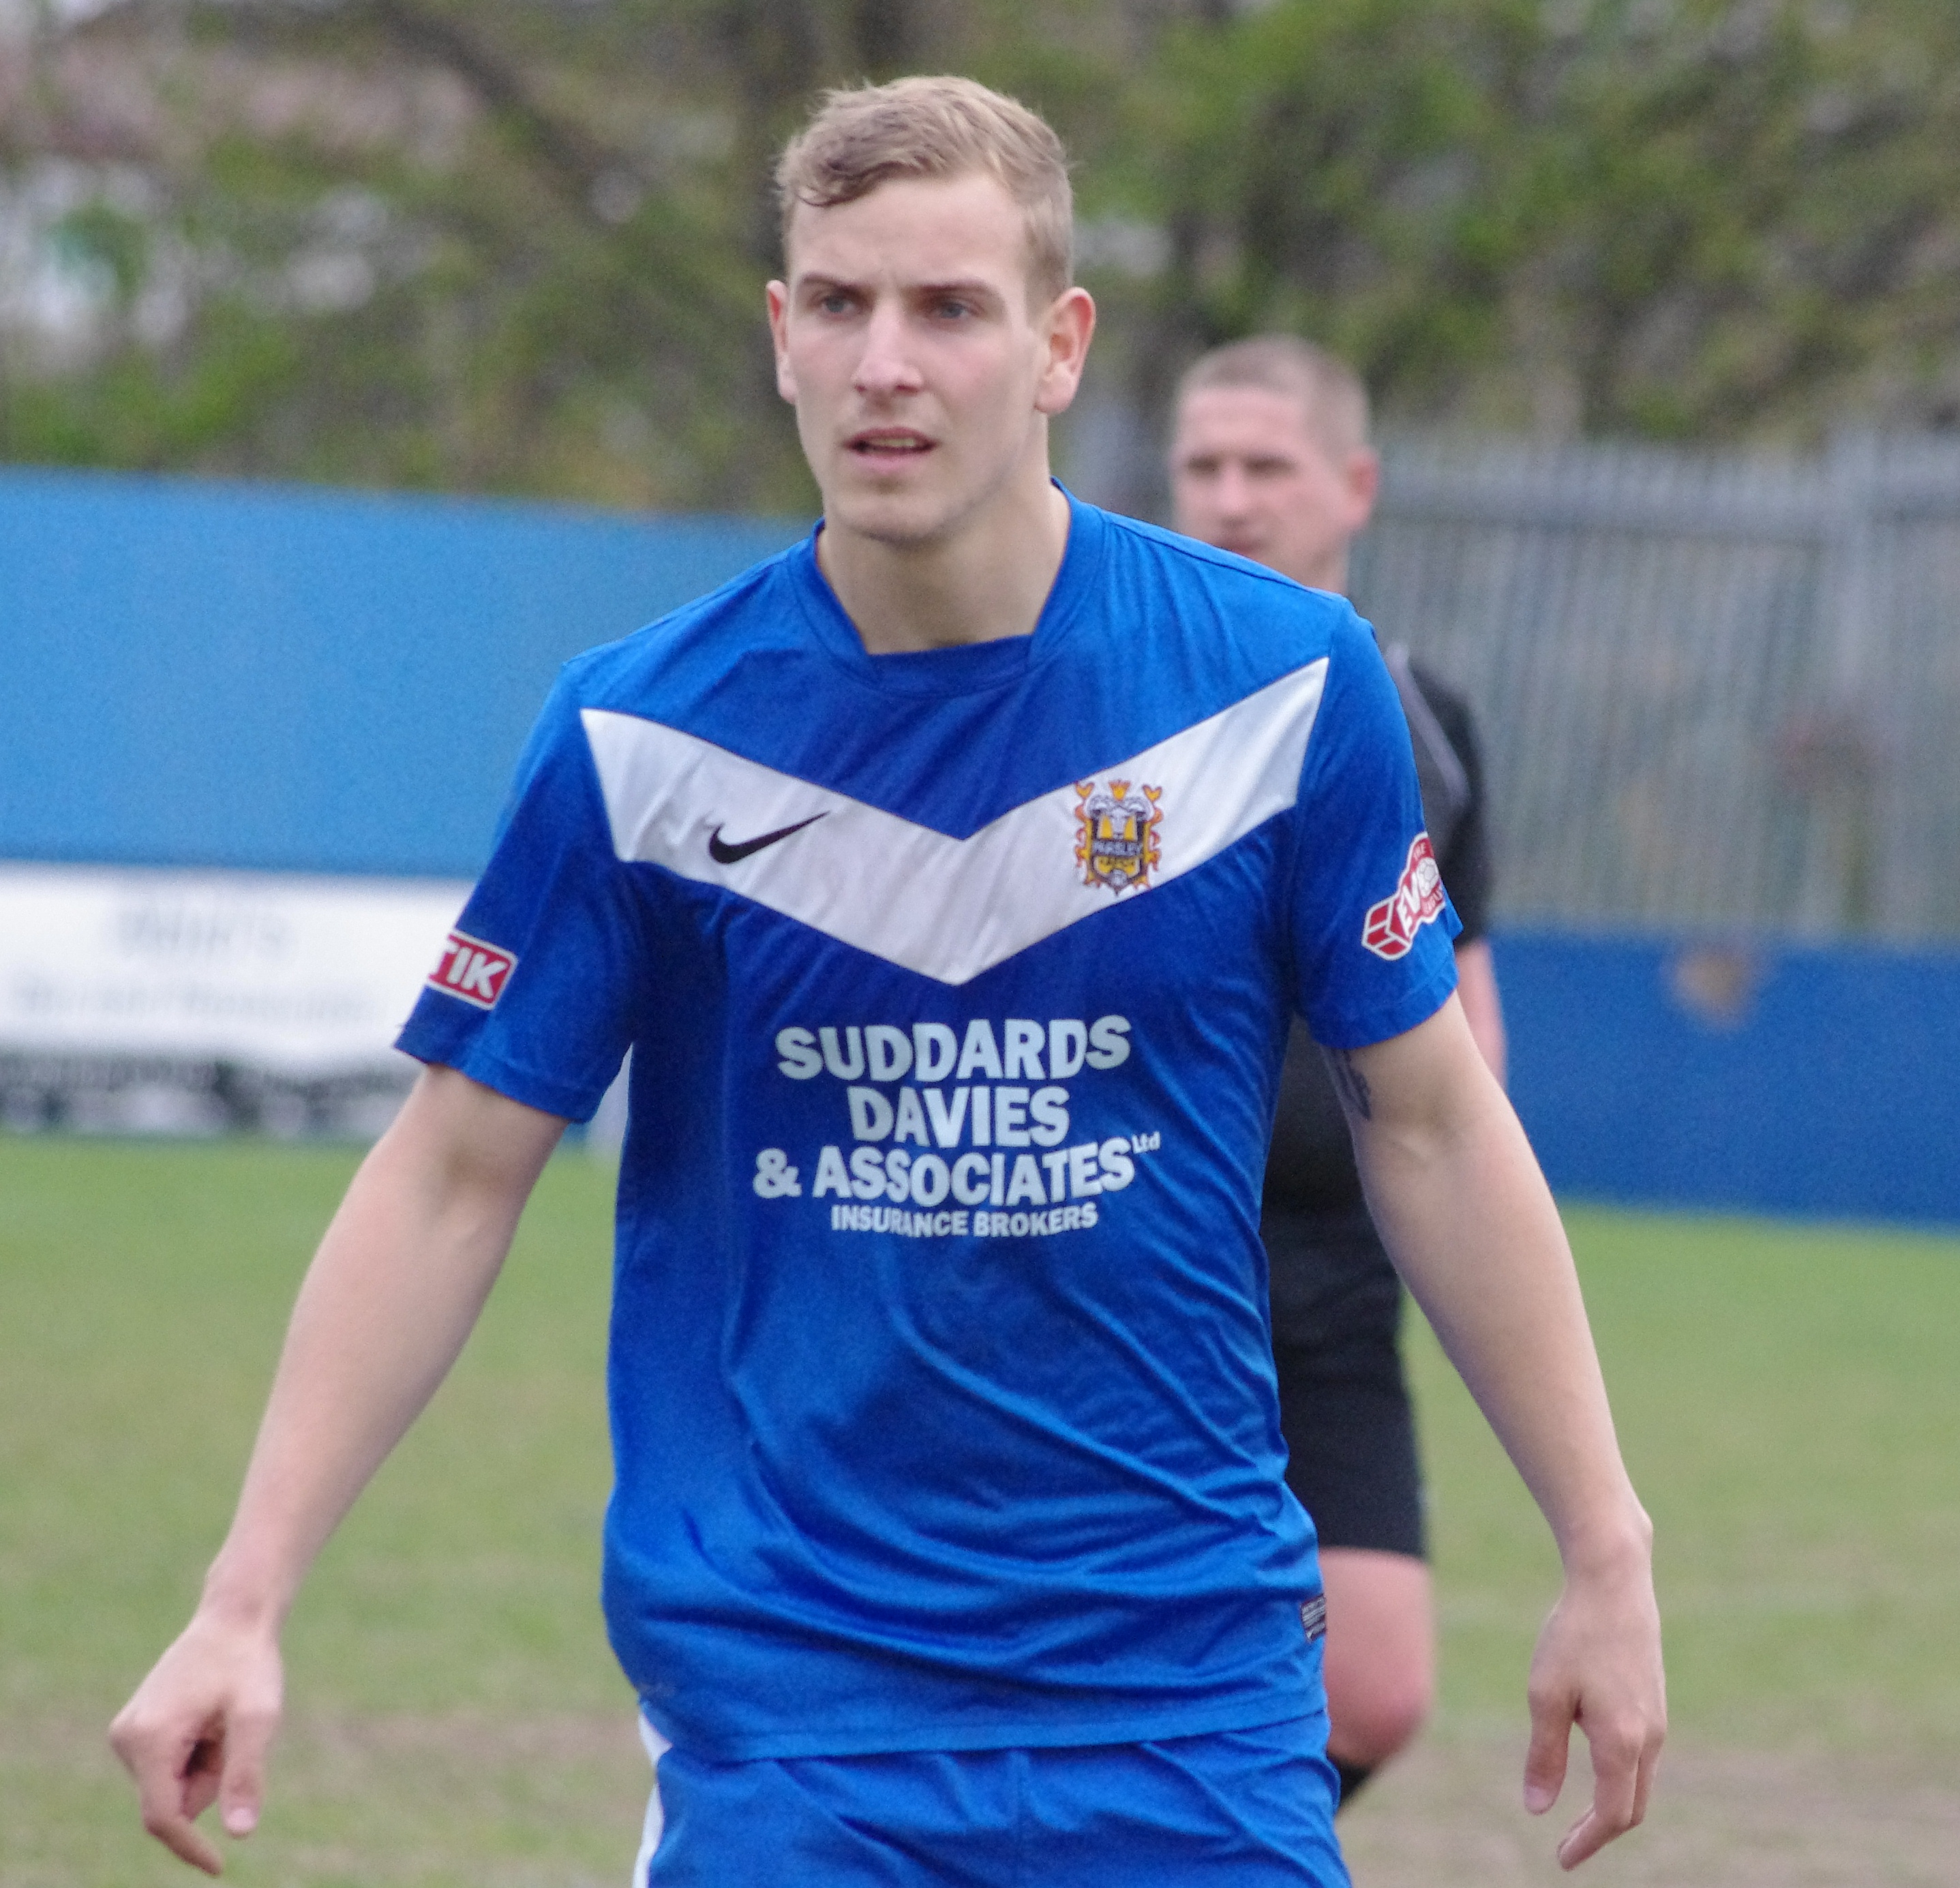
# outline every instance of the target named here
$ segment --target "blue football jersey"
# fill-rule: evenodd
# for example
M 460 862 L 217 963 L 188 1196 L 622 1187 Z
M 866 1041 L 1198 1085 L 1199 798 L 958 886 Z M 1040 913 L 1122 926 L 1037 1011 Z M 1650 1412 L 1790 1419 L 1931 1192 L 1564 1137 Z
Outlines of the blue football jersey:
M 632 1049 L 609 1371 L 616 1483 L 606 1522 L 604 1598 L 611 1638 L 653 1721 L 673 1741 L 724 1759 L 1124 1741 L 1275 1723 L 1320 1704 L 1312 1527 L 1285 1488 L 1257 1214 L 1279 1064 L 1296 1008 L 1324 1044 L 1363 1046 L 1420 1024 L 1454 988 L 1449 912 L 1428 849 L 1404 715 L 1369 629 L 1344 603 L 1185 540 L 1076 504 L 1064 564 L 1032 636 L 923 654 L 869 656 L 818 569 L 813 539 L 634 636 L 568 664 L 528 746 L 492 856 L 400 1045 L 541 1110 L 585 1119 Z

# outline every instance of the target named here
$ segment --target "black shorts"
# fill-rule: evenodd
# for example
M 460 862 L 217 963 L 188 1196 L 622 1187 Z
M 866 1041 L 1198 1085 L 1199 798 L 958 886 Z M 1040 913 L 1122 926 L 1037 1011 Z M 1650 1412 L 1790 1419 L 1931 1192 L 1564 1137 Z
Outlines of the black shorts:
M 1271 1266 L 1273 1338 L 1283 1432 L 1289 1450 L 1287 1482 L 1314 1521 L 1322 1546 L 1376 1549 L 1426 1558 L 1422 1498 L 1412 1410 L 1398 1345 L 1403 1288 L 1364 1210 L 1327 1215 L 1269 1212 L 1262 1226 Z

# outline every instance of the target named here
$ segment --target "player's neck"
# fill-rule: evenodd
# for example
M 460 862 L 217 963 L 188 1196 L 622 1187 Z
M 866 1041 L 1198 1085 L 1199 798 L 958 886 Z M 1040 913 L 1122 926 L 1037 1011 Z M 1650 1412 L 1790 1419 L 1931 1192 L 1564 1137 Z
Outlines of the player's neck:
M 1344 597 L 1348 594 L 1349 556 L 1345 545 L 1325 556 L 1313 564 L 1285 572 L 1306 587 Z
M 881 654 L 926 651 L 1029 635 L 1036 626 L 1066 551 L 1071 515 L 1068 501 L 1050 480 L 1044 455 L 1038 467 L 1017 476 L 974 514 L 946 533 L 928 540 L 902 542 L 874 538 L 828 519 L 816 544 L 819 566 L 870 654 Z

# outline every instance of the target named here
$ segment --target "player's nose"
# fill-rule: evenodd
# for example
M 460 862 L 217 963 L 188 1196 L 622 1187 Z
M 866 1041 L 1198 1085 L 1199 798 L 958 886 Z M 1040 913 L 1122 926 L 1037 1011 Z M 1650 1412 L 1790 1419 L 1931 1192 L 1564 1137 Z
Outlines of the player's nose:
M 921 383 L 918 365 L 908 341 L 907 326 L 902 308 L 882 302 L 873 308 L 863 330 L 863 342 L 854 376 L 854 387 L 861 395 L 874 397 L 915 390 Z
M 1220 467 L 1212 486 L 1211 495 L 1213 508 L 1220 519 L 1236 521 L 1246 517 L 1253 508 L 1253 488 L 1242 469 L 1228 462 Z

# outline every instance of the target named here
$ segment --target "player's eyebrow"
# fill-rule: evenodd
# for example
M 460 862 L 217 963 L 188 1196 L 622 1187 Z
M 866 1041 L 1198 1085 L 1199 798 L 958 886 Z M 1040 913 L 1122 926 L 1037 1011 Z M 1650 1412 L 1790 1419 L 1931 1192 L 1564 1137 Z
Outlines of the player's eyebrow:
M 913 285 L 906 292 L 919 299 L 957 298 L 987 304 L 996 303 L 1001 298 L 999 289 L 993 285 L 979 279 L 959 279 L 943 282 L 930 282 Z
M 797 275 L 792 285 L 792 292 L 797 295 L 823 295 L 835 292 L 863 293 L 864 284 L 845 279 L 833 277 L 816 272 L 809 272 Z
M 981 279 L 957 279 L 944 281 L 902 284 L 902 292 L 908 301 L 930 301 L 951 298 L 961 299 L 989 307 L 999 306 L 1004 298 L 998 286 Z M 873 292 L 871 285 L 865 282 L 832 276 L 819 272 L 810 272 L 797 277 L 793 291 L 798 297 L 820 297 L 835 293 L 864 296 Z

